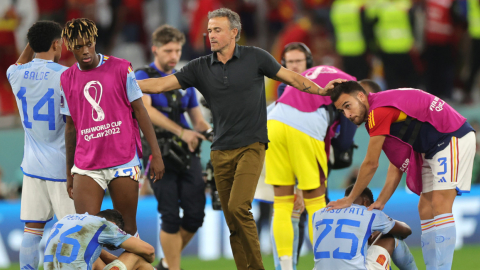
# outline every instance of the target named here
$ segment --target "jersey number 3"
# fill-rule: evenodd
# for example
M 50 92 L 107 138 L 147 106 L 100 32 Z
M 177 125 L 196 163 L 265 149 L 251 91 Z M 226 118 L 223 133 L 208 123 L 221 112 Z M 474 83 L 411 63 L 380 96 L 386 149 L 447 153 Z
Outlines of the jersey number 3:
M 68 264 L 76 260 L 78 253 L 80 249 L 80 243 L 76 239 L 67 237 L 70 235 L 77 232 L 81 230 L 82 226 L 77 225 L 74 227 L 69 229 L 60 235 L 60 241 L 57 246 L 54 252 L 58 262 Z M 63 224 L 57 224 L 54 231 L 50 236 L 46 244 L 47 249 L 48 245 L 52 238 L 56 236 L 59 232 L 59 229 L 63 227 Z M 61 255 L 63 245 L 72 245 L 70 256 Z M 53 262 L 54 255 L 45 255 L 44 262 Z M 54 251 L 45 251 L 49 253 Z
M 49 87 L 47 92 L 38 102 L 33 108 L 33 120 L 38 121 L 48 121 L 49 125 L 49 130 L 55 130 L 55 107 L 53 95 L 54 95 L 54 89 Z M 29 122 L 29 119 L 27 107 L 27 100 L 25 96 L 27 90 L 25 87 L 21 87 L 19 92 L 17 94 L 18 99 L 22 100 L 22 107 L 24 119 L 23 121 L 25 128 L 32 129 L 32 122 Z M 48 114 L 40 114 L 39 111 L 45 104 L 47 102 L 48 110 Z
M 356 255 L 358 246 L 358 237 L 352 233 L 342 232 L 342 227 L 345 225 L 355 227 L 360 227 L 360 221 L 353 220 L 347 219 L 339 219 L 337 222 L 337 227 L 335 230 L 335 239 L 349 239 L 353 242 L 349 253 L 344 252 L 340 252 L 340 248 L 335 249 L 333 252 L 333 259 L 341 259 L 350 260 Z M 325 225 L 325 228 L 319 236 L 315 243 L 314 248 L 314 253 L 315 259 L 330 258 L 330 251 L 318 251 L 318 247 L 323 239 L 329 234 L 332 229 L 333 219 L 323 219 L 314 225 L 318 231 L 318 226 Z

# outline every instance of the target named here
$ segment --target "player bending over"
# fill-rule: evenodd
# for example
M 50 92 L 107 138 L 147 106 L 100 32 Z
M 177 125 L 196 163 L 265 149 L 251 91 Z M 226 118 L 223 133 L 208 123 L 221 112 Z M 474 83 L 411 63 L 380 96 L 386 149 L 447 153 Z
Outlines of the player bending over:
M 381 270 L 390 269 L 391 259 L 402 270 L 417 270 L 416 265 L 412 255 L 403 239 L 412 234 L 409 226 L 402 222 L 393 220 L 380 210 L 369 211 L 368 207 L 375 202 L 371 191 L 367 186 L 349 208 L 328 211 L 324 208 L 316 212 L 313 217 L 314 235 L 314 255 L 315 265 L 314 270 L 333 269 L 356 269 Z M 345 190 L 345 196 L 349 196 L 353 188 L 353 184 Z M 384 234 L 377 240 L 371 238 L 379 233 Z
M 97 269 L 116 270 L 153 270 L 151 263 L 155 260 L 155 250 L 151 245 L 123 231 L 124 223 L 122 215 L 116 210 L 109 209 L 102 211 L 95 215 L 89 215 L 89 213 L 68 215 L 56 223 L 52 228 L 45 248 L 44 267 L 45 270 L 61 269 L 63 270 L 73 269 L 99 270 Z M 122 253 L 118 258 L 106 252 L 101 252 L 103 247 L 107 247 L 110 249 L 124 248 L 126 252 Z
M 366 155 L 359 170 L 358 177 L 350 196 L 329 203 L 328 208 L 338 209 L 350 206 L 353 201 L 370 182 L 378 167 L 378 162 L 381 152 L 385 153 L 390 162 L 384 186 L 377 200 L 370 208 L 382 209 L 397 188 L 404 172 L 406 173 L 406 182 L 409 189 L 420 196 L 418 207 L 422 228 L 422 251 L 427 270 L 451 270 L 456 239 L 455 221 L 452 213 L 454 201 L 457 195 L 470 192 L 476 145 L 475 131 L 465 118 L 452 108 L 449 104 L 435 96 L 418 89 L 402 88 L 367 94 L 363 86 L 352 80 L 335 86 L 330 96 L 337 109 L 343 112 L 345 116 L 358 125 L 364 122 L 370 138 Z
M 68 68 L 58 64 L 61 54 L 63 42 L 61 38 L 62 28 L 59 24 L 51 21 L 38 21 L 29 29 L 27 34 L 28 44 L 15 65 L 10 66 L 6 73 L 15 95 L 25 133 L 24 157 L 21 166 L 23 174 L 23 184 L 20 220 L 26 223 L 20 251 L 20 269 L 37 269 L 39 262 L 39 244 L 42 238 L 45 223 L 51 220 L 55 214 L 59 220 L 66 215 L 75 213 L 74 203 L 68 196 L 65 186 L 66 179 L 65 156 L 65 140 L 64 135 L 65 123 L 60 111 L 60 75 Z M 36 52 L 36 59 L 32 58 Z
M 61 84 L 65 98 L 61 110 L 67 117 L 65 134 L 67 165 L 67 185 L 74 200 L 77 213 L 96 213 L 100 211 L 105 189 L 109 188 L 114 208 L 120 211 L 125 219 L 125 231 L 131 234 L 136 234 L 136 213 L 138 201 L 138 180 L 140 173 L 140 159 L 142 152 L 139 130 L 139 125 L 152 151 L 152 159 L 150 165 L 150 175 L 158 180 L 163 176 L 164 166 L 151 121 L 141 99 L 142 93 L 137 83 L 130 63 L 125 60 L 96 53 L 95 44 L 97 29 L 93 21 L 84 18 L 70 20 L 64 27 L 63 34 L 67 47 L 74 55 L 78 63 L 69 68 L 61 77 Z

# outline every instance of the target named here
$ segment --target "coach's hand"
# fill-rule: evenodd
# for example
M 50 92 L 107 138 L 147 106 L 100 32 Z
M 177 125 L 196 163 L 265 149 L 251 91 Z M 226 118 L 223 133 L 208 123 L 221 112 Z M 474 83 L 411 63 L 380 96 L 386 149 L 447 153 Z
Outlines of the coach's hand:
M 182 140 L 188 144 L 188 147 L 191 152 L 194 152 L 197 147 L 199 143 L 199 139 L 206 140 L 207 140 L 203 135 L 195 131 L 194 131 L 187 129 L 183 129 L 181 134 L 180 137 Z
M 162 178 L 165 172 L 165 167 L 161 155 L 152 155 L 152 159 L 150 165 L 150 178 L 153 179 L 154 179 L 154 183 Z
M 73 200 L 73 177 L 72 175 L 68 175 L 67 178 L 67 192 L 69 197 Z
M 351 206 L 353 202 L 352 200 L 347 197 L 340 199 L 336 201 L 332 201 L 326 206 L 327 210 L 340 209 L 346 208 Z
M 368 210 L 371 211 L 375 209 L 379 210 L 383 210 L 385 205 L 385 203 L 381 202 L 380 203 L 377 199 L 377 201 L 373 203 L 369 206 Z

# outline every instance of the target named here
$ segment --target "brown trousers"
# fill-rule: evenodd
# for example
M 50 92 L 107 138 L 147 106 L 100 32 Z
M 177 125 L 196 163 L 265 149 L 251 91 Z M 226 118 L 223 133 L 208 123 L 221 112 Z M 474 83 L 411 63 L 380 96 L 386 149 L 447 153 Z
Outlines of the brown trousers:
M 255 221 L 250 211 L 255 192 L 260 174 L 263 167 L 265 156 L 265 144 L 258 142 L 247 146 L 236 149 L 228 150 L 217 150 L 211 151 L 211 159 L 214 170 L 214 175 L 216 184 L 225 218 L 230 231 L 230 242 L 237 269 L 242 270 L 257 269 L 264 269 Z

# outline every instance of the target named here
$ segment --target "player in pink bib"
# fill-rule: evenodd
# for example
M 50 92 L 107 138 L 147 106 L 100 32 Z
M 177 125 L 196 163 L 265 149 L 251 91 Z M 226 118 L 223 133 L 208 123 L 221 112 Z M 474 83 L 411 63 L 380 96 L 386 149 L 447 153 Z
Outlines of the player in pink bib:
M 96 213 L 100 210 L 105 191 L 108 186 L 115 209 L 119 210 L 125 218 L 125 231 L 133 235 L 137 233 L 136 222 L 136 214 L 138 199 L 138 180 L 140 173 L 140 158 L 142 154 L 139 130 L 139 125 L 152 149 L 152 157 L 150 165 L 151 176 L 160 179 L 164 172 L 164 165 L 151 122 L 141 98 L 142 93 L 137 83 L 130 63 L 122 59 L 102 55 L 95 52 L 95 41 L 97 34 L 97 29 L 93 21 L 86 19 L 74 19 L 66 23 L 62 34 L 68 49 L 72 52 L 78 62 L 64 72 L 61 77 L 62 92 L 61 111 L 66 116 L 66 128 L 67 188 L 74 201 L 77 213 Z
M 435 96 L 418 89 L 399 89 L 367 94 L 361 85 L 353 80 L 336 85 L 333 90 L 331 97 L 337 109 L 341 110 L 351 121 L 358 125 L 365 122 L 370 139 L 366 156 L 360 168 L 356 184 L 348 197 L 329 203 L 328 208 L 335 209 L 349 207 L 358 194 L 369 184 L 378 166 L 378 160 L 382 149 L 390 161 L 385 185 L 377 200 L 369 209 L 382 209 L 397 187 L 404 171 L 407 175 L 407 184 L 410 190 L 421 196 L 418 207 L 422 228 L 422 251 L 427 270 L 434 269 L 451 269 L 456 239 L 455 221 L 452 214 L 452 206 L 457 195 L 470 192 L 474 156 L 476 143 L 474 131 L 465 118 L 444 101 Z

